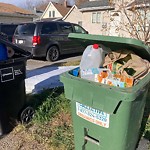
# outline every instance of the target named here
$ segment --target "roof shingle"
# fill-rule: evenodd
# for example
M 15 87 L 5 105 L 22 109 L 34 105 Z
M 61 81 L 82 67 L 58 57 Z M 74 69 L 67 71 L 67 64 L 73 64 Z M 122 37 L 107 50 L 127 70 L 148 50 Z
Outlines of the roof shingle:
M 42 11 L 44 12 L 49 3 L 46 3 L 37 7 L 37 10 Z
M 144 4 L 149 4 L 150 6 L 150 0 L 136 0 L 134 1 L 127 6 L 139 5 Z
M 29 11 L 18 7 L 14 5 L 0 2 L 0 13 L 14 13 L 28 15 L 33 15 L 33 13 Z
M 95 1 L 88 1 L 84 3 L 82 3 L 79 7 L 79 9 L 85 8 L 96 7 L 109 6 L 110 6 L 110 4 L 109 0 L 99 0 Z
M 52 3 L 60 13 L 63 17 L 66 15 L 71 8 L 70 7 L 66 7 L 62 4 L 52 2 Z

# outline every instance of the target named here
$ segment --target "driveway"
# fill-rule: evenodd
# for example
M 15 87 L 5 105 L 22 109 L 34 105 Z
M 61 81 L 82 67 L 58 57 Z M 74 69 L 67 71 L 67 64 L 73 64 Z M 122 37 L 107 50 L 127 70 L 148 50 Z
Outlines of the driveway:
M 73 54 L 69 55 L 66 55 L 61 57 L 60 60 L 56 61 L 57 62 L 52 62 L 46 61 L 46 60 L 41 58 L 39 59 L 31 59 L 27 61 L 27 70 L 31 70 L 40 68 L 54 66 L 58 66 L 63 63 L 71 62 L 81 60 L 81 54 Z
M 27 61 L 27 67 L 25 83 L 26 85 L 26 93 L 38 93 L 44 89 L 57 87 L 59 86 L 63 86 L 59 79 L 59 75 L 62 73 L 72 69 L 78 66 L 60 66 L 60 64 L 68 62 L 77 61 L 81 59 L 81 55 L 69 55 L 69 57 L 65 57 L 61 59 L 60 60 L 55 62 L 51 62 L 40 59 L 31 59 Z

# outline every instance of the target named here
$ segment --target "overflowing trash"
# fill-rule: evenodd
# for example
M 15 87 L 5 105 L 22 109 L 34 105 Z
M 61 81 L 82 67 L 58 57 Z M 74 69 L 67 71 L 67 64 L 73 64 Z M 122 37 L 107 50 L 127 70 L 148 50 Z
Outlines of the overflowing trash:
M 87 149 L 116 150 L 134 150 L 137 148 L 138 142 L 141 137 L 141 133 L 140 130 L 143 123 L 142 117 L 145 111 L 145 106 L 149 100 L 150 78 L 149 68 L 150 54 L 150 48 L 141 41 L 133 39 L 128 38 L 124 38 L 112 36 L 71 34 L 69 37 L 79 42 L 84 46 L 91 45 L 94 54 L 95 48 L 91 44 L 99 43 L 97 50 L 102 49 L 105 51 L 104 57 L 99 57 L 104 59 L 99 64 L 99 66 L 95 66 L 90 68 L 83 69 L 80 64 L 78 68 L 62 74 L 60 80 L 64 83 L 65 97 L 71 101 L 72 116 L 73 120 L 75 148 L 76 150 L 83 149 Z M 90 63 L 91 52 L 86 58 L 88 63 Z M 96 57 L 92 59 L 96 62 Z M 106 47 L 102 47 L 101 43 L 102 44 Z
M 125 49 L 114 51 L 107 47 L 101 44 L 88 45 L 84 52 L 82 56 L 79 68 L 79 77 L 92 81 L 97 82 L 104 84 L 106 84 L 112 86 L 123 87 L 121 88 L 127 87 L 131 87 L 138 83 L 138 81 L 146 76 L 149 72 L 150 68 L 150 64 L 148 60 L 143 59 L 134 53 L 133 51 Z

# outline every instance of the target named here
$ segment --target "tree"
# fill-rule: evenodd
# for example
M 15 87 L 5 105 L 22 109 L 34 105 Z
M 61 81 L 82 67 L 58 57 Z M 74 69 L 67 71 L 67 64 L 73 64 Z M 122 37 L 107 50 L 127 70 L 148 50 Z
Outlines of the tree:
M 123 2 L 122 3 L 119 8 L 121 14 L 123 19 L 121 21 L 122 26 L 121 26 L 120 30 L 123 30 L 129 33 L 130 37 L 135 38 L 141 40 L 146 44 L 149 45 L 150 43 L 150 4 L 149 0 L 135 0 L 135 1 L 129 4 L 129 3 L 127 4 Z
M 52 0 L 26 0 L 26 8 L 30 10 L 33 10 L 33 8 L 47 3 L 51 1 Z

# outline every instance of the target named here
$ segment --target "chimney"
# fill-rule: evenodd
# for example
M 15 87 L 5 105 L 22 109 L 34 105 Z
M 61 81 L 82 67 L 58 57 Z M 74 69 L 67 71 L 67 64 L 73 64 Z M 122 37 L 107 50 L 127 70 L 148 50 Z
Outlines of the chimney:
M 33 7 L 34 14 L 35 13 L 36 13 L 37 10 L 36 7 Z
M 67 7 L 67 0 L 64 0 L 64 7 L 68 8 Z

